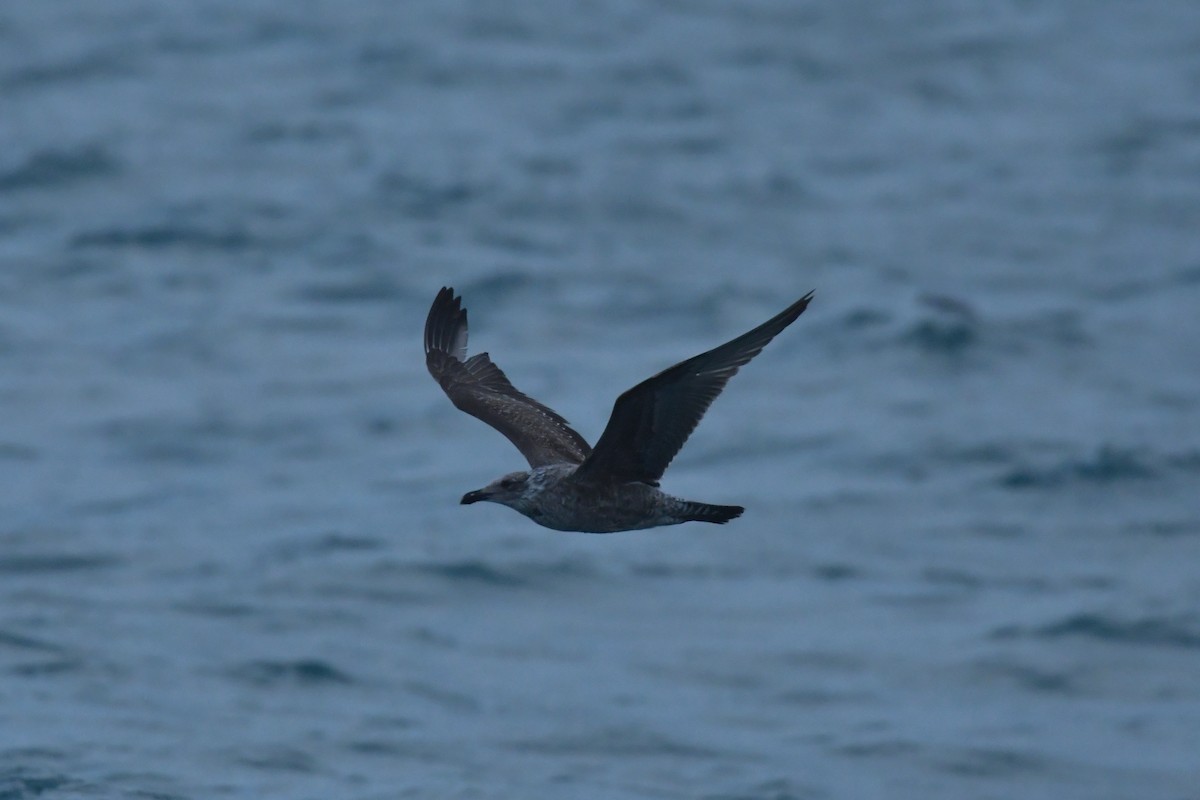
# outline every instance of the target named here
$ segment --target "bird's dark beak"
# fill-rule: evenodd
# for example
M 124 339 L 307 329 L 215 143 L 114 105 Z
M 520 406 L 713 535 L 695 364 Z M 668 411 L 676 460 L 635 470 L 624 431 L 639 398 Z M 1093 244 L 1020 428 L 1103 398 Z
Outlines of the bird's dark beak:
M 470 504 L 488 499 L 488 495 L 480 490 L 478 490 L 469 492 L 463 496 L 460 502 L 462 504 Z

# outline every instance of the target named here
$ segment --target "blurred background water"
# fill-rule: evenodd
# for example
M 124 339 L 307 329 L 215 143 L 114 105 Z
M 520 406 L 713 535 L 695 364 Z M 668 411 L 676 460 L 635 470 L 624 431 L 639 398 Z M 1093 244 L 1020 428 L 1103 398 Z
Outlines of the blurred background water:
M 45 2 L 6 0 L 0 17 L 0 797 L 311 798 L 1200 798 L 1200 6 L 1194 2 L 623 2 Z M 460 495 L 523 463 L 504 438 L 454 409 L 424 371 L 420 334 L 429 301 L 444 283 L 465 293 L 476 351 L 489 349 L 519 387 L 559 410 L 594 442 L 618 393 L 661 368 L 735 336 L 815 288 L 812 308 L 731 383 L 664 480 L 668 491 L 749 510 L 730 526 L 691 525 L 611 536 L 555 534 L 499 506 L 459 507 Z

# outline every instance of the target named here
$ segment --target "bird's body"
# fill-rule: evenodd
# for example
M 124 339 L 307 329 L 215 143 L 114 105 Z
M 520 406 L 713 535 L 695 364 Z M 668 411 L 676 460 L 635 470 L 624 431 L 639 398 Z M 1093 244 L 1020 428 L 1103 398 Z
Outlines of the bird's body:
M 626 482 L 595 481 L 577 477 L 578 466 L 573 464 L 553 464 L 535 468 L 525 473 L 514 473 L 501 479 L 513 481 L 518 490 L 506 504 L 543 526 L 562 531 L 606 533 L 671 525 L 689 521 L 725 522 L 740 515 L 744 509 L 737 506 L 719 506 L 683 500 L 670 495 L 652 485 L 636 481 Z M 464 504 L 494 498 L 485 488 L 478 493 L 468 493 L 463 499 Z M 504 492 L 502 485 L 496 488 Z
M 489 424 L 509 438 L 528 460 L 531 470 L 511 473 L 461 498 L 464 504 L 485 500 L 507 505 L 546 527 L 559 530 L 605 533 L 700 521 L 722 524 L 741 515 L 744 508 L 687 501 L 660 491 L 657 481 L 730 377 L 807 308 L 811 293 L 765 323 L 719 347 L 678 364 L 633 387 L 618 398 L 606 429 L 593 449 L 558 414 L 517 390 L 486 353 L 466 358 L 467 328 L 466 312 L 450 288 L 443 288 L 435 299 L 426 322 L 425 345 L 428 369 L 457 407 Z

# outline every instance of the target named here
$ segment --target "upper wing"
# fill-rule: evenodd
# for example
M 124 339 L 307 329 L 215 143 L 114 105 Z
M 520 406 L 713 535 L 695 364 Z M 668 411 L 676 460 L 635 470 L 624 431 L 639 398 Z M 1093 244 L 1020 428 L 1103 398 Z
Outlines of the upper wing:
M 508 438 L 534 467 L 555 463 L 580 463 L 591 453 L 586 442 L 560 415 L 517 390 L 485 352 L 466 358 L 467 334 L 467 313 L 451 288 L 445 287 L 436 295 L 426 322 L 424 341 L 428 369 L 456 407 L 492 426 Z
M 616 400 L 610 419 L 593 452 L 576 473 L 576 477 L 615 482 L 638 481 L 655 484 L 730 378 L 805 310 L 813 296 L 812 292 L 763 324 L 723 345 L 675 365 L 626 391 Z

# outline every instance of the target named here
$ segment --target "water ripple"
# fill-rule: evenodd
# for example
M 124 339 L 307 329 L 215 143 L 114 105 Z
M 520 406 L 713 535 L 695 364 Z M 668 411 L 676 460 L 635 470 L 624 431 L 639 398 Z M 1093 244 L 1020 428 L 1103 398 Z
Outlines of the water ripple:
M 246 663 L 230 670 L 230 675 L 238 680 L 260 686 L 272 686 L 281 684 L 315 686 L 334 684 L 350 684 L 355 682 L 350 676 L 328 663 L 318 659 L 301 659 L 297 660 L 259 660 Z
M 1079 613 L 1049 624 L 1030 629 L 1013 626 L 1005 626 L 994 631 L 993 637 L 999 639 L 1026 636 L 1051 639 L 1071 637 L 1081 637 L 1114 643 L 1195 649 L 1200 647 L 1200 625 L 1195 617 L 1186 615 L 1163 617 L 1145 617 L 1138 619 L 1127 619 L 1099 613 Z
M 19 165 L 5 172 L 0 172 L 0 191 L 8 191 L 38 188 L 56 188 L 70 185 L 78 181 L 96 177 L 107 177 L 116 173 L 119 166 L 115 158 L 103 148 L 95 145 L 87 145 L 79 148 L 60 150 L 56 149 L 40 150 L 30 155 Z

